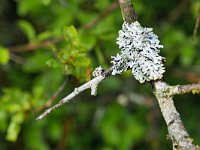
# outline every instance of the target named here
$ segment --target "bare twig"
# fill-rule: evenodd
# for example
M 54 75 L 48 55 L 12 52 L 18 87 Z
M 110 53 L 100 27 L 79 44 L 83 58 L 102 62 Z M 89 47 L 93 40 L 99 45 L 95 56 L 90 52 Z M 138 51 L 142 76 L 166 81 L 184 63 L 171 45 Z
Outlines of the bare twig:
M 181 0 L 179 4 L 178 3 L 177 7 L 174 8 L 169 14 L 168 18 L 170 22 L 173 22 L 177 20 L 186 9 L 188 6 L 188 0 Z
M 87 89 L 91 88 L 91 95 L 96 95 L 97 93 L 97 89 L 98 85 L 101 81 L 105 79 L 109 76 L 110 76 L 112 71 L 112 67 L 106 71 L 101 75 L 94 78 L 88 82 L 84 84 L 77 88 L 75 88 L 73 92 L 64 98 L 58 103 L 52 107 L 48 109 L 35 120 L 39 120 L 43 118 L 53 111 L 54 110 L 59 107 L 66 103 L 79 94 Z
M 20 52 L 31 51 L 42 48 L 45 48 L 52 44 L 56 44 L 63 41 L 65 39 L 62 37 L 56 37 L 58 38 L 51 39 L 38 43 L 30 43 L 22 45 L 13 46 L 9 47 L 9 50 L 12 52 Z M 118 8 L 118 3 L 116 2 L 115 1 L 112 5 L 107 8 L 98 16 L 93 20 L 90 21 L 90 22 L 83 26 L 83 28 L 87 29 L 91 29 L 92 28 L 101 21 L 102 21 L 102 19 L 107 17 L 111 13 Z
M 10 60 L 11 60 L 16 63 L 21 64 L 25 63 L 24 62 L 24 59 L 21 57 L 11 52 L 10 53 Z
M 180 85 L 172 86 L 172 90 L 173 94 L 183 94 L 192 92 L 193 93 L 200 93 L 200 83 L 196 83 L 198 84 L 192 84 L 184 85 Z
M 46 108 L 51 106 L 51 105 L 58 96 L 64 89 L 66 85 L 68 80 L 66 78 L 63 83 L 62 81 L 62 83 L 59 87 L 57 91 L 53 93 L 53 95 L 49 98 L 51 99 L 47 100 L 47 102 L 41 107 L 36 111 L 38 112 Z
M 198 17 L 197 15 L 195 26 L 193 32 L 193 41 L 195 39 L 198 29 L 200 21 L 200 5 L 198 11 Z
M 58 38 L 46 40 L 46 41 L 39 43 L 30 43 L 22 45 L 8 47 L 10 48 L 8 49 L 12 52 L 21 52 L 28 51 L 32 51 L 36 49 L 48 47 L 49 45 L 54 44 L 61 42 L 64 38 L 62 37 L 58 37 Z
M 109 15 L 109 14 L 118 8 L 118 6 L 119 6 L 117 1 L 113 3 L 107 8 L 98 16 L 93 20 L 85 25 L 83 28 L 88 29 L 90 29 L 95 26 L 98 22 L 102 21 L 102 19 Z

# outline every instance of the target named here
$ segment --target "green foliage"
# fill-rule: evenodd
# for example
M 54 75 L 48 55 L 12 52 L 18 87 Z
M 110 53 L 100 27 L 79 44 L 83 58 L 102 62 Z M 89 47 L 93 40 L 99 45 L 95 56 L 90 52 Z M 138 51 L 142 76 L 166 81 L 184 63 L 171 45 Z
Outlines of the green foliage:
M 64 29 L 63 33 L 66 41 L 66 45 L 64 45 L 61 49 L 57 49 L 54 51 L 57 56 L 58 60 L 58 63 L 62 66 L 64 74 L 68 75 L 72 75 L 76 77 L 78 79 L 82 81 L 88 80 L 92 77 L 90 76 L 91 68 L 91 61 L 89 57 L 87 55 L 87 51 L 90 49 L 85 48 L 81 43 L 80 37 L 77 32 L 77 31 L 74 26 L 65 26 Z M 56 61 L 51 59 L 47 61 L 47 64 L 50 66 L 56 66 Z
M 9 60 L 9 53 L 8 49 L 4 48 L 5 47 L 0 47 L 0 64 L 7 64 Z
M 2 126 L 4 129 L 6 124 L 8 126 L 6 138 L 6 139 L 10 141 L 16 141 L 21 128 L 21 124 L 23 123 L 24 119 L 25 112 L 30 109 L 31 105 L 29 101 L 30 96 L 28 93 L 20 91 L 19 89 L 4 89 L 4 95 L 1 99 L 0 103 L 2 112 L 1 113 L 3 114 L 1 118 L 0 118 L 2 122 L 8 122 Z M 10 116 L 11 118 L 10 122 L 7 121 Z
M 100 126 L 101 124 L 101 130 L 103 138 L 104 139 L 106 144 L 111 146 L 116 147 L 120 150 L 124 150 L 129 149 L 140 140 L 145 137 L 145 128 L 139 118 L 138 119 L 136 115 L 131 115 L 124 109 L 118 105 L 114 104 L 115 105 L 111 105 L 111 106 L 105 113 L 103 117 Z
M 36 35 L 34 27 L 31 25 L 32 24 L 25 20 L 19 20 L 18 23 L 19 26 L 24 33 L 28 39 L 30 41 L 34 41 L 34 39 Z
M 45 119 L 39 122 L 34 120 L 42 111 L 47 101 L 55 98 L 52 105 L 72 91 L 76 87 L 85 82 L 91 79 L 92 70 L 96 67 L 100 65 L 105 68 L 110 66 L 110 57 L 119 52 L 116 42 L 116 37 L 123 21 L 119 8 L 105 15 L 105 9 L 111 6 L 114 0 L 105 1 L 99 0 L 95 1 L 79 0 L 24 0 L 12 1 L 2 0 L 0 7 L 0 94 L 0 144 L 2 150 L 13 149 L 38 150 L 61 149 L 70 149 L 74 150 L 83 149 L 121 150 L 140 149 L 170 149 L 171 145 L 166 139 L 167 130 L 163 120 L 160 116 L 157 106 L 152 106 L 154 98 L 150 86 L 140 85 L 135 81 L 130 72 L 107 79 L 99 85 L 97 97 L 91 97 L 88 91 L 75 98 L 75 102 L 69 103 L 63 107 L 55 111 Z M 133 0 L 134 6 L 138 14 L 140 23 L 144 26 L 153 27 L 155 33 L 159 36 L 161 43 L 165 46 L 161 51 L 161 55 L 166 57 L 166 64 L 167 71 L 165 75 L 166 80 L 171 84 L 179 84 L 197 81 L 199 80 L 193 76 L 199 76 L 200 72 L 200 53 L 199 30 L 194 41 L 192 37 L 199 6 L 199 0 L 188 0 L 189 3 L 183 11 L 178 9 L 183 2 L 170 0 L 164 1 Z M 198 91 L 194 90 L 192 95 L 176 97 L 175 101 L 186 126 L 190 134 L 195 140 L 195 142 L 200 143 L 198 128 L 198 122 L 199 106 L 199 98 Z M 52 96 L 58 91 L 60 85 L 68 78 L 67 84 L 57 97 Z M 122 94 L 128 97 L 124 98 L 125 104 L 117 103 Z M 137 93 L 140 97 L 147 96 L 144 101 L 133 96 L 132 92 Z M 22 45 L 16 48 L 24 51 L 20 53 L 13 50 L 13 46 Z M 176 73 L 177 67 L 183 73 Z

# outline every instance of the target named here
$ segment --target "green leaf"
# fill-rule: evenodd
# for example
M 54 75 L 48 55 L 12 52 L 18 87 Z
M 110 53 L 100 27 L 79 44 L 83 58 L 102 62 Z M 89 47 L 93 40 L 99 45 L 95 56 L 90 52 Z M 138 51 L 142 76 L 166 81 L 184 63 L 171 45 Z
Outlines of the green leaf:
M 69 65 L 65 65 L 64 69 L 65 73 L 65 74 L 70 75 L 74 73 L 74 69 L 73 66 Z
M 79 38 L 79 42 L 82 47 L 86 48 L 86 50 L 88 50 L 92 49 L 95 45 L 97 40 L 96 41 L 96 36 L 93 34 L 88 34 L 84 32 L 85 33 L 80 34 Z
M 73 26 L 65 26 L 64 29 L 64 31 L 63 31 L 65 39 L 69 42 L 73 42 L 73 39 L 74 41 L 77 36 L 77 31 L 75 27 Z
M 8 141 L 12 141 L 12 142 L 16 141 L 21 128 L 21 123 L 23 122 L 24 118 L 23 114 L 21 113 L 17 113 L 19 114 L 14 115 L 11 120 L 11 124 L 10 122 L 7 132 L 6 138 Z
M 50 60 L 46 61 L 46 64 L 50 67 L 57 68 L 59 66 L 58 62 L 54 59 L 48 59 Z
M 19 10 L 17 10 L 19 15 L 23 15 L 21 16 L 28 14 L 26 13 L 30 13 L 34 14 L 40 11 L 45 7 L 42 6 L 47 6 L 51 4 L 52 0 L 32 0 L 34 1 L 28 0 L 21 0 L 17 2 L 18 6 L 17 9 Z
M 81 56 L 77 57 L 77 59 L 75 61 L 74 65 L 78 67 L 88 67 L 90 64 L 91 63 L 89 58 L 86 56 Z
M 68 53 L 64 52 L 60 52 L 58 55 L 58 57 L 62 63 L 66 63 L 68 60 L 70 56 L 69 51 Z
M 18 25 L 23 32 L 25 34 L 29 41 L 31 41 L 35 40 L 36 33 L 34 28 L 31 23 L 25 20 L 19 20 L 18 23 Z
M 9 53 L 8 49 L 1 47 L 0 48 L 0 64 L 3 64 L 4 65 L 8 63 L 9 59 Z
M 53 37 L 53 36 L 52 32 L 48 31 L 44 31 L 46 32 L 43 32 L 39 34 L 38 34 L 36 38 L 38 38 L 36 40 L 40 42 L 41 41 L 43 41 L 52 37 Z
M 191 5 L 190 8 L 192 13 L 195 18 L 198 16 L 198 12 L 200 12 L 198 10 L 200 5 L 200 1 L 196 0 L 198 1 L 194 1 Z

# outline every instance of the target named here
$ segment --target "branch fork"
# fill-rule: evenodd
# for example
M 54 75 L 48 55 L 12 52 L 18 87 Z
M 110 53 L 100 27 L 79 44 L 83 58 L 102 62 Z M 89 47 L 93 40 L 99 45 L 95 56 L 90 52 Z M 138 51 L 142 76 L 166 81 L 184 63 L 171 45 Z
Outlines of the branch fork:
M 181 85 L 171 86 L 169 85 L 161 79 L 152 82 L 154 86 L 154 94 L 157 99 L 160 108 L 168 129 L 169 135 L 168 137 L 171 139 L 173 145 L 173 149 L 176 150 L 200 150 L 199 146 L 194 145 L 192 142 L 193 141 L 190 137 L 185 128 L 180 117 L 180 115 L 176 109 L 175 104 L 174 106 L 173 96 L 176 94 L 183 94 L 191 92 L 196 93 L 200 92 L 200 82 L 196 84 L 186 85 Z M 69 101 L 80 93 L 87 89 L 91 88 L 91 95 L 96 95 L 97 93 L 97 88 L 99 83 L 103 80 L 112 75 L 114 69 L 113 65 L 111 68 L 106 71 L 101 70 L 101 68 L 99 68 L 100 74 L 88 82 L 84 84 L 77 88 L 75 88 L 73 92 L 64 98 L 58 103 L 52 107 L 48 109 L 42 114 L 36 119 L 39 120 L 43 118 L 53 111 L 55 109 L 61 106 Z M 135 22 L 137 20 L 137 16 L 134 10 L 132 5 L 131 0 L 119 0 L 119 2 L 123 17 L 125 22 L 131 23 Z

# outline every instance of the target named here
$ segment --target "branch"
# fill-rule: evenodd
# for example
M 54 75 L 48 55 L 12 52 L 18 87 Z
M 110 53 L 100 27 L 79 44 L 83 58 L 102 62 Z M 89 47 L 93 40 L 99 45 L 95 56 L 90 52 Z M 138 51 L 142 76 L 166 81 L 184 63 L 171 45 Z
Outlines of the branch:
M 154 82 L 155 89 L 154 93 L 157 99 L 163 116 L 167 125 L 169 134 L 169 138 L 172 140 L 173 144 L 173 149 L 178 150 L 195 150 L 199 148 L 193 144 L 192 143 L 193 140 L 189 137 L 189 135 L 186 130 L 183 124 L 179 114 L 176 109 L 174 105 L 173 98 L 173 93 L 174 95 L 173 89 L 175 88 L 173 88 L 166 83 L 162 81 L 158 81 Z
M 49 99 L 48 101 L 47 99 L 47 101 L 43 106 L 38 109 L 37 108 L 37 112 L 38 112 L 45 109 L 46 108 L 51 106 L 51 105 L 54 101 L 64 89 L 66 85 L 68 80 L 66 78 L 63 83 L 62 81 L 62 84 L 59 86 L 57 91 L 53 93 L 53 94 Z
M 46 41 L 39 43 L 30 43 L 22 45 L 13 46 L 9 47 L 9 50 L 12 52 L 18 52 L 31 51 L 36 49 L 48 47 L 49 45 L 54 44 L 61 42 L 64 38 L 60 37 L 58 37 L 58 38 L 46 40 Z
M 128 22 L 129 23 L 134 22 L 138 20 L 137 14 L 135 12 L 133 8 L 133 4 L 132 4 L 131 0 L 119 0 L 119 2 L 122 14 L 124 21 Z
M 155 88 L 154 93 L 156 97 L 160 107 L 161 111 L 166 123 L 168 128 L 169 136 L 173 143 L 173 149 L 178 150 L 195 150 L 199 148 L 193 144 L 192 145 L 192 140 L 186 130 L 183 124 L 179 114 L 177 111 L 173 101 L 174 89 L 174 87 L 169 85 L 161 80 L 152 81 Z M 136 14 L 134 10 L 130 0 L 119 0 L 120 6 L 124 20 L 129 23 L 131 23 L 137 20 Z M 178 91 L 185 92 L 191 91 L 192 89 L 196 89 L 196 84 L 195 86 L 191 86 L 194 88 L 185 88 L 189 86 L 179 86 Z M 184 88 L 184 90 L 179 90 Z
M 187 8 L 189 5 L 188 6 L 189 1 L 187 0 L 181 0 L 179 4 L 173 9 L 172 10 L 169 14 L 168 18 L 169 22 L 174 22 L 180 17 L 183 12 L 187 10 Z
M 70 101 L 70 100 L 79 94 L 87 89 L 91 88 L 91 95 L 96 95 L 97 93 L 97 88 L 99 83 L 103 80 L 110 76 L 112 72 L 112 66 L 111 68 L 104 72 L 100 75 L 94 78 L 88 82 L 84 84 L 79 87 L 74 89 L 74 91 L 64 98 L 58 103 L 52 107 L 48 109 L 37 118 L 36 120 L 39 120 L 45 117 L 54 110 L 59 107 Z
M 12 52 L 19 52 L 32 51 L 36 49 L 43 48 L 45 48 L 49 46 L 49 45 L 56 44 L 63 41 L 65 39 L 62 37 L 58 37 L 56 38 L 47 40 L 40 43 L 30 43 L 22 45 L 13 46 L 9 47 L 9 50 Z M 118 8 L 118 4 L 119 3 L 115 2 L 113 3 L 107 8 L 98 16 L 93 20 L 92 20 L 82 27 L 86 29 L 90 29 L 92 28 L 96 25 L 101 21 L 102 21 L 103 18 L 105 18 L 111 13 Z
M 118 8 L 118 6 L 119 6 L 117 1 L 115 2 L 114 2 L 107 8 L 98 16 L 93 20 L 85 25 L 83 28 L 87 29 L 91 29 L 93 27 L 97 24 L 98 24 L 98 22 L 102 21 L 102 19 L 106 17 L 112 12 Z
M 183 94 L 192 92 L 193 94 L 198 93 L 200 93 L 200 82 L 196 84 L 181 85 L 172 86 L 171 89 L 172 87 L 172 91 L 174 95 L 177 94 Z
M 174 94 L 181 94 L 190 92 L 195 90 L 199 91 L 200 87 L 199 82 L 199 84 L 185 85 L 169 86 L 168 84 L 161 80 L 152 81 L 155 88 L 154 93 L 156 97 L 160 107 L 163 116 L 167 125 L 169 136 L 173 143 L 173 149 L 178 150 L 195 150 L 199 149 L 199 147 L 194 145 L 182 122 L 179 114 L 176 109 L 174 105 L 173 98 Z M 46 116 L 54 110 L 59 107 L 66 103 L 79 94 L 85 90 L 91 88 L 91 95 L 96 95 L 97 91 L 98 84 L 103 80 L 110 76 L 114 69 L 114 66 L 109 69 L 110 70 L 104 71 L 102 72 L 98 75 L 98 72 L 96 72 L 98 76 L 96 77 L 88 82 L 77 88 L 75 88 L 73 92 L 64 98 L 58 103 L 52 107 L 48 109 L 42 114 L 36 119 L 39 120 Z M 123 15 L 124 20 L 129 23 L 133 22 L 137 20 L 137 16 L 133 8 L 132 4 L 130 0 L 119 0 L 120 7 Z M 102 71 L 101 69 L 100 67 L 100 71 Z
M 25 63 L 24 62 L 25 60 L 21 57 L 11 52 L 9 53 L 10 55 L 10 60 L 12 60 L 12 61 L 21 65 Z
M 198 14 L 196 20 L 195 26 L 193 30 L 193 41 L 195 38 L 199 27 L 200 19 L 200 7 L 199 5 Z

